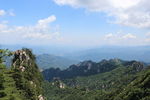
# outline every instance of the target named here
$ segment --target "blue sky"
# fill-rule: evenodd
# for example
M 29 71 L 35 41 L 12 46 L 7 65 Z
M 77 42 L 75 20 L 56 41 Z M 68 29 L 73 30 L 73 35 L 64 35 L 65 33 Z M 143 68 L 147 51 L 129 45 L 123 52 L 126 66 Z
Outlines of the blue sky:
M 15 45 L 13 44 L 26 45 L 44 45 L 49 46 L 47 45 L 81 46 L 90 47 L 95 46 L 114 45 L 125 46 L 150 45 L 150 31 L 149 33 L 150 25 L 150 4 L 148 4 L 148 0 L 125 0 L 127 1 L 121 0 L 105 0 L 107 1 L 99 0 L 1 0 L 0 3 L 0 44 Z

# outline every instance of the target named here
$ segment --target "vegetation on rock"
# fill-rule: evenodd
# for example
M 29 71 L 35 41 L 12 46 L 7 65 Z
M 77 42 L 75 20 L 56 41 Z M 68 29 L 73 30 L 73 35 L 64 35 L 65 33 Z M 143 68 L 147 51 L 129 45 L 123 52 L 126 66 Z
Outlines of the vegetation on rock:
M 9 69 L 4 66 L 1 62 L 0 67 L 0 100 L 44 100 L 42 86 L 41 88 L 42 82 L 43 80 L 40 72 L 36 64 L 35 63 L 35 57 L 32 53 L 31 50 L 27 49 L 23 49 L 12 53 L 14 57 L 12 67 Z M 1 61 L 2 61 L 2 57 L 6 56 L 8 54 L 5 52 L 1 52 Z M 2 49 L 1 51 L 3 51 Z

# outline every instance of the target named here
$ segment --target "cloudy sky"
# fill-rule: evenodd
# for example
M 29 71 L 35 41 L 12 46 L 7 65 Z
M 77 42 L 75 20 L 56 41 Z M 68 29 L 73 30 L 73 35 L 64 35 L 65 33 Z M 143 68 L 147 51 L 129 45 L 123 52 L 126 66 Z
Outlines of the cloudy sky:
M 0 44 L 15 45 L 13 44 L 26 45 L 48 45 L 84 46 L 96 46 L 113 45 L 125 46 L 150 45 L 150 4 L 148 0 L 0 0 Z

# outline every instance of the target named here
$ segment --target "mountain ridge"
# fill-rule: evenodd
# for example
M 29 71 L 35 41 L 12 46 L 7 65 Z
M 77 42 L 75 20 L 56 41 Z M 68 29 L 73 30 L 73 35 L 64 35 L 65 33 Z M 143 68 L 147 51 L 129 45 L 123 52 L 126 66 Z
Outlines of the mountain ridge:
M 75 64 L 70 66 L 67 68 L 63 70 L 62 70 L 58 68 L 53 68 L 47 69 L 42 72 L 45 79 L 50 81 L 51 80 L 55 77 L 59 77 L 61 79 L 73 78 L 79 76 L 88 76 L 100 73 L 102 73 L 110 71 L 120 66 L 126 66 L 133 65 L 131 66 L 138 69 L 135 70 L 140 70 L 144 68 L 144 64 L 140 62 L 134 61 L 125 61 L 118 59 L 112 59 L 108 60 L 103 60 L 99 62 L 96 62 L 98 63 L 89 60 L 81 62 L 75 65 Z

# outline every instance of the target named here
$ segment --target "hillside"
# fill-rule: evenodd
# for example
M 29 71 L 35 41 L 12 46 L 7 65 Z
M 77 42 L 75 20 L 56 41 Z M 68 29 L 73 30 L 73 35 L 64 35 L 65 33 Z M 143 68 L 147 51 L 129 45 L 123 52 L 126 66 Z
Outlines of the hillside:
M 140 70 L 143 69 L 144 65 L 140 62 L 132 61 L 123 61 L 119 59 L 111 59 L 109 60 L 103 60 L 97 63 L 92 61 L 88 61 L 80 62 L 80 63 L 75 65 L 71 65 L 70 67 L 63 70 L 62 70 L 58 68 L 53 68 L 47 69 L 42 72 L 45 79 L 50 81 L 51 80 L 56 77 L 60 78 L 61 79 L 65 79 L 74 78 L 80 76 L 88 76 L 97 74 L 111 71 L 116 68 L 120 67 L 121 66 L 128 66 L 130 65 L 136 67 L 136 65 L 139 65 L 139 68 L 136 70 Z
M 18 91 L 16 86 L 15 85 L 15 81 L 12 76 L 13 75 L 9 73 L 14 73 L 10 70 L 7 70 L 4 65 L 0 65 L 0 100 L 25 100 L 25 97 L 18 92 L 20 91 Z
M 113 70 L 109 72 L 102 73 L 90 76 L 84 77 L 75 77 L 77 78 L 63 80 L 63 81 L 67 86 L 72 87 L 84 88 L 90 90 L 103 90 L 108 91 L 109 89 L 109 91 L 115 88 L 120 88 L 125 86 L 135 79 L 137 75 L 136 74 L 141 71 L 145 69 L 138 70 L 140 71 L 135 70 L 132 66 L 128 66 L 126 67 L 122 66 L 117 68 L 116 68 Z
M 150 100 L 150 69 L 147 69 L 147 70 L 140 74 L 139 75 L 136 80 L 135 80 L 129 84 L 126 88 L 122 89 L 124 90 L 122 91 L 115 97 L 113 98 L 116 100 Z
M 0 100 L 150 100 L 150 67 L 144 66 L 146 65 L 142 63 L 137 61 L 125 61 L 118 59 L 103 60 L 99 62 L 87 61 L 81 62 L 75 65 L 72 65 L 68 68 L 62 70 L 58 68 L 50 68 L 42 73 L 45 74 L 48 81 L 44 81 L 38 67 L 35 62 L 35 56 L 33 55 L 31 50 L 23 48 L 25 49 L 15 51 L 15 52 L 11 53 L 4 50 L 0 50 Z M 8 69 L 3 63 L 3 56 L 8 56 L 13 54 L 12 66 Z
M 49 54 L 40 54 L 42 55 L 38 55 L 36 58 L 36 62 L 38 66 L 42 69 L 54 68 L 58 68 L 59 66 L 60 69 L 64 69 L 73 64 L 79 62 L 75 60 L 71 60 L 63 57 L 51 55 Z
M 149 75 L 150 69 L 148 68 L 140 70 L 136 70 L 140 68 L 137 66 L 130 66 L 126 67 L 119 67 L 109 72 L 104 73 L 87 77 L 79 77 L 75 79 L 71 79 L 63 81 L 52 81 L 51 83 L 47 82 L 46 81 L 43 87 L 45 88 L 45 95 L 48 99 L 49 100 L 148 100 L 150 99 L 149 95 L 150 96 L 149 92 L 150 86 L 149 88 L 150 79 Z M 72 86 L 68 84 L 65 84 L 63 88 L 61 87 L 60 86 L 65 83 L 70 81 L 75 83 L 76 85 L 77 86 Z M 57 85 L 54 84 L 58 83 L 57 84 Z
M 35 63 L 35 57 L 32 53 L 31 50 L 27 49 L 21 49 L 23 50 L 18 50 L 15 52 L 13 54 L 14 57 L 12 63 L 13 61 L 12 67 L 9 69 L 5 67 L 1 62 L 0 67 L 0 84 L 0 100 L 44 100 L 43 94 L 43 90 L 41 86 L 43 80 L 40 72 L 36 64 Z

